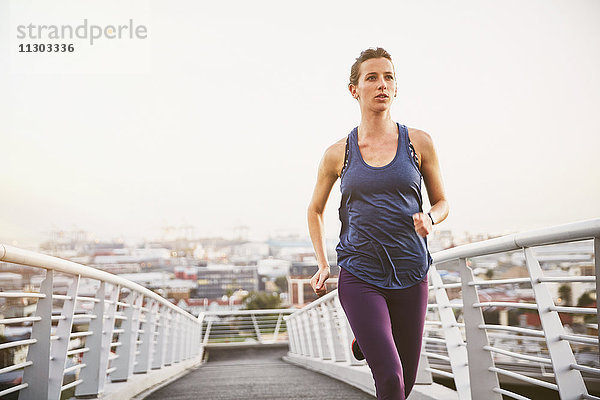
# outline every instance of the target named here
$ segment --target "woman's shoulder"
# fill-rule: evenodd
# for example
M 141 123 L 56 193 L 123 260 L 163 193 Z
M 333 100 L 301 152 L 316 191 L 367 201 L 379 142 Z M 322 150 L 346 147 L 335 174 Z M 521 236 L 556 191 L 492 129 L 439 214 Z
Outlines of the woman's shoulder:
M 421 160 L 426 157 L 428 157 L 435 151 L 433 141 L 430 135 L 426 132 L 422 130 L 414 128 L 407 127 L 409 138 L 418 155 L 419 159 Z
M 410 140 L 413 145 L 423 149 L 427 149 L 433 147 L 433 141 L 430 135 L 426 132 L 422 130 L 414 128 L 407 127 L 408 134 Z
M 346 142 L 348 136 L 343 137 L 328 147 L 325 151 L 323 158 L 323 164 L 327 170 L 334 172 L 339 176 L 339 172 L 343 165 L 345 156 Z
M 426 132 L 417 128 L 407 127 L 408 134 L 411 140 L 411 141 L 428 142 L 432 142 L 432 139 L 430 135 Z

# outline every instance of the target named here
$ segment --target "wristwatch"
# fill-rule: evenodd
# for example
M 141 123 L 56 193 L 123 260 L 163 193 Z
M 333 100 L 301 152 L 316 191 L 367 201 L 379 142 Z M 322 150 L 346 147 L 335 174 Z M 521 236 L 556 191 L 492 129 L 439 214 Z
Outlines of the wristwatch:
M 430 212 L 427 213 L 427 214 L 431 220 L 432 221 L 432 225 L 435 225 L 435 221 L 434 221 L 433 217 L 432 217 Z

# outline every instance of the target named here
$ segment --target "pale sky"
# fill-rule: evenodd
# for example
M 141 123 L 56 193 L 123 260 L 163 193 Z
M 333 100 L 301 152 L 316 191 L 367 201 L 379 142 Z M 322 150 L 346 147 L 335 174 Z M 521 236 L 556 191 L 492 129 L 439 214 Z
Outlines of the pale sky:
M 362 49 L 381 45 L 393 55 L 399 91 L 391 112 L 397 122 L 429 132 L 437 149 L 451 214 L 437 229 L 499 233 L 546 227 L 600 216 L 600 116 L 600 1 L 395 1 L 391 2 L 173 1 L 78 2 L 75 8 L 66 0 L 46 2 L 53 11 L 46 11 L 40 0 L 28 0 L 25 12 L 13 0 L 0 2 L 0 146 L 1 152 L 0 243 L 27 245 L 46 239 L 51 229 L 85 229 L 101 239 L 123 238 L 129 240 L 160 237 L 162 226 L 195 225 L 197 234 L 231 237 L 235 226 L 248 225 L 252 239 L 293 232 L 307 237 L 306 210 L 314 186 L 318 163 L 326 147 L 349 133 L 361 121 L 358 106 L 346 89 L 351 65 Z M 84 18 L 99 25 L 132 20 L 147 27 L 148 37 L 143 40 L 100 41 L 92 47 L 81 41 L 73 54 L 17 54 L 16 24 L 80 24 Z M 333 189 L 326 212 L 326 236 L 333 239 L 338 235 L 339 182 Z

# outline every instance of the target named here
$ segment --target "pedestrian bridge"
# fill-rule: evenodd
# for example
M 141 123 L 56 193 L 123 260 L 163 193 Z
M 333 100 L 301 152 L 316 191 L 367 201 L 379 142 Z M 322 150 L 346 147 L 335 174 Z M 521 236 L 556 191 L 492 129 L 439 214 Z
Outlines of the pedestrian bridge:
M 2 340 L 0 351 L 14 355 L 14 362 L 0 368 L 0 398 L 36 399 L 85 398 L 122 399 L 132 398 L 215 399 L 374 398 L 374 385 L 367 363 L 353 358 L 349 347 L 353 336 L 334 290 L 300 310 L 273 310 L 206 312 L 196 318 L 146 288 L 108 273 L 64 260 L 0 244 L 0 261 L 24 266 L 28 272 L 42 276 L 39 286 L 18 291 L 0 291 L 0 298 L 8 305 L 15 301 L 36 303 L 33 316 L 3 316 L 0 323 L 4 333 L 17 326 L 29 326 L 30 335 L 15 341 Z M 554 302 L 557 285 L 581 288 L 598 295 L 600 239 L 600 218 L 534 231 L 515 234 L 437 252 L 430 273 L 430 301 L 417 384 L 408 399 L 600 399 L 600 361 L 598 355 L 598 305 Z M 524 276 L 505 279 L 476 279 L 471 266 L 483 264 L 488 256 L 500 254 L 513 265 L 521 265 Z M 518 294 L 517 301 L 494 298 L 494 287 Z M 496 322 L 483 317 L 491 310 L 501 315 Z M 92 287 L 92 295 L 81 289 Z M 539 324 L 527 323 L 531 317 Z

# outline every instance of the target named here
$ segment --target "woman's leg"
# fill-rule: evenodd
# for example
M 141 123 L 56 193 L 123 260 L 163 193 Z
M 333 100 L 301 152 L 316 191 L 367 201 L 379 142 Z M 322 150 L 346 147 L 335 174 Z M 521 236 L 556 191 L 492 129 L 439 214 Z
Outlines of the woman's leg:
M 338 294 L 340 302 L 345 312 L 353 332 L 373 374 L 378 399 L 395 400 L 405 400 L 402 367 L 392 332 L 390 313 L 384 296 L 380 289 L 375 286 L 361 280 L 342 268 L 341 267 L 338 282 Z
M 395 342 L 402 365 L 404 374 L 405 392 L 406 398 L 410 394 L 416 378 L 421 349 L 423 330 L 428 300 L 428 288 L 427 277 L 418 284 L 405 289 L 400 289 L 388 290 L 388 305 L 390 313 L 393 334 Z

